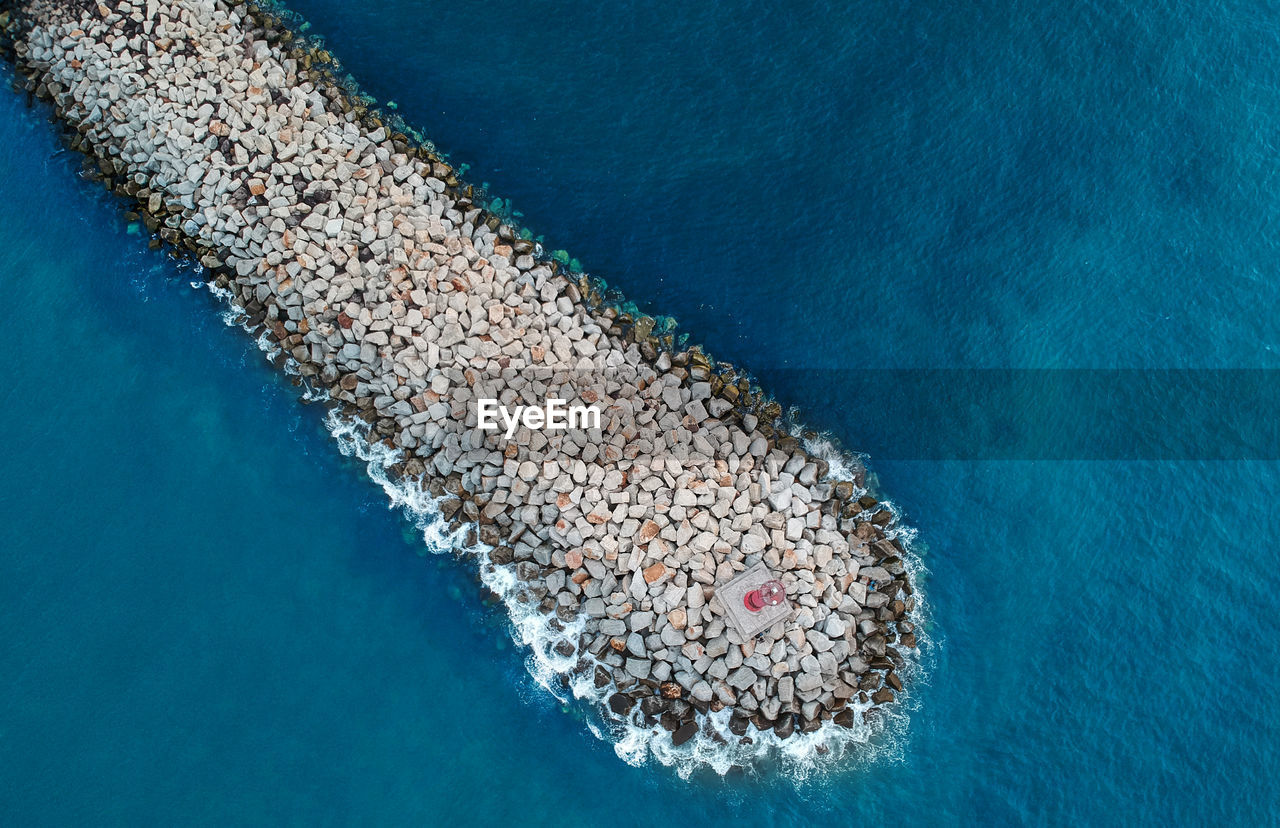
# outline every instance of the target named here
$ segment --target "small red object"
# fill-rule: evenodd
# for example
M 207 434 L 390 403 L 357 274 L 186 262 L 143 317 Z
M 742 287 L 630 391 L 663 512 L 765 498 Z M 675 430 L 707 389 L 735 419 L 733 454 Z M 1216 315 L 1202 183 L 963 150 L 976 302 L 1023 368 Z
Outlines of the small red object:
M 759 612 L 766 606 L 776 606 L 782 604 L 785 599 L 785 586 L 779 581 L 775 579 L 766 582 L 756 589 L 747 592 L 743 599 L 745 607 L 752 612 Z

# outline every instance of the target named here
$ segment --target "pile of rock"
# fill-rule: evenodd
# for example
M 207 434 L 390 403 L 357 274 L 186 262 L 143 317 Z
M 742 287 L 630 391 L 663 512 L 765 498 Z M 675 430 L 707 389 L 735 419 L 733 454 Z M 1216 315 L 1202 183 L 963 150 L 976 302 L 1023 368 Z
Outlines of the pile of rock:
M 695 350 L 673 352 L 647 317 L 634 318 L 602 305 L 587 281 L 569 277 L 509 226 L 476 205 L 445 162 L 389 131 L 322 70 L 332 59 L 302 44 L 267 11 L 222 0 L 51 2 L 31 2 L 8 20 L 14 57 L 37 94 L 50 98 L 110 187 L 129 197 L 157 237 L 193 252 L 310 379 L 404 453 L 398 472 L 440 494 L 448 517 L 474 526 L 498 565 L 512 567 L 523 585 L 522 597 L 566 622 L 585 619 L 579 636 L 560 645 L 609 697 L 612 712 L 642 723 L 661 722 L 679 743 L 696 736 L 706 711 L 732 708 L 731 729 L 815 730 L 827 721 L 850 726 L 857 712 L 892 701 L 915 646 L 913 593 L 891 514 L 851 482 L 829 482 L 826 466 L 773 426 L 777 407 L 752 396 L 747 383 Z M 761 561 L 784 582 L 793 614 L 756 638 L 744 641 L 727 623 L 715 587 Z M 555 397 L 602 411 L 600 428 L 549 432 L 523 428 L 510 440 L 475 427 L 477 399 L 535 406 Z

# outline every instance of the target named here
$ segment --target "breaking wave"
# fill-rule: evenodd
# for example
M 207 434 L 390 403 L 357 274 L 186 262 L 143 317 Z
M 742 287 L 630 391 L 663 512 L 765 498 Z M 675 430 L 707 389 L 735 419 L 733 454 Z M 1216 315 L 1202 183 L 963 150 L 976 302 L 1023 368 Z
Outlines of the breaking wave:
M 668 732 L 656 725 L 643 725 L 638 705 L 624 722 L 602 714 L 607 700 L 617 689 L 613 683 L 596 686 L 592 657 L 580 655 L 579 648 L 585 622 L 580 618 L 567 622 L 540 610 L 537 601 L 528 600 L 513 565 L 494 564 L 490 546 L 468 541 L 469 527 L 450 528 L 439 505 L 442 499 L 431 496 L 416 480 L 394 480 L 387 470 L 401 460 L 400 451 L 367 439 L 369 426 L 359 419 L 343 416 L 337 408 L 330 410 L 325 423 L 343 455 L 364 462 L 367 475 L 385 491 L 392 510 L 399 510 L 416 527 L 430 553 L 452 554 L 475 563 L 481 582 L 501 600 L 510 615 L 512 639 L 527 649 L 526 667 L 536 683 L 562 703 L 579 702 L 588 729 L 594 736 L 612 744 L 620 760 L 637 767 L 653 761 L 673 769 L 685 780 L 701 770 L 723 775 L 738 769 L 756 773 L 772 767 L 797 781 L 878 758 L 900 758 L 910 713 L 915 707 L 912 691 L 923 679 L 919 655 L 932 647 L 926 632 L 927 608 L 919 585 L 926 570 L 912 547 L 914 531 L 900 528 L 895 535 L 908 550 L 903 558 L 916 586 L 917 606 L 911 617 L 917 628 L 918 647 L 901 670 L 908 689 L 894 704 L 863 717 L 874 705 L 852 703 L 855 725 L 849 729 L 829 722 L 813 733 L 796 733 L 784 740 L 772 732 L 751 731 L 745 740 L 729 731 L 729 709 L 700 717 L 704 727 L 685 745 L 674 746 Z M 831 442 L 819 437 L 822 442 L 805 445 L 820 456 L 839 451 Z M 843 464 L 830 466 L 840 472 L 853 468 L 851 457 Z
M 682 779 L 709 772 L 721 776 L 737 771 L 752 773 L 776 772 L 797 782 L 874 761 L 900 759 L 911 712 L 917 708 L 916 691 L 927 679 L 922 665 L 934 646 L 928 635 L 929 614 L 923 586 L 927 571 L 915 548 L 917 536 L 891 501 L 880 502 L 898 518 L 890 535 L 904 546 L 903 560 L 915 589 L 916 609 L 910 614 L 917 633 L 917 650 L 903 653 L 907 662 L 900 668 L 907 690 L 886 708 L 850 700 L 854 723 L 848 729 L 828 721 L 814 733 L 796 732 L 786 739 L 753 729 L 743 738 L 730 732 L 730 709 L 699 716 L 700 732 L 683 745 L 675 746 L 665 728 L 644 724 L 638 704 L 623 721 L 605 713 L 608 698 L 618 690 L 612 681 L 597 687 L 593 656 L 581 651 L 585 619 L 562 620 L 554 613 L 543 613 L 516 576 L 514 564 L 500 565 L 492 561 L 492 547 L 474 540 L 468 525 L 451 528 L 440 507 L 443 498 L 433 496 L 415 479 L 394 479 L 389 470 L 402 459 L 400 451 L 368 439 L 369 425 L 334 406 L 326 414 L 325 425 L 342 455 L 363 462 L 366 474 L 386 493 L 389 509 L 400 512 L 415 527 L 430 554 L 450 554 L 476 565 L 481 583 L 500 599 L 508 613 L 512 640 L 526 650 L 525 667 L 536 684 L 563 704 L 575 704 L 593 736 L 611 744 L 619 759 L 637 768 L 651 762 L 673 769 Z M 223 305 L 221 320 L 253 336 L 260 351 L 275 366 L 304 383 L 304 401 L 328 402 L 327 393 L 306 383 L 293 360 L 260 329 L 254 328 L 229 291 L 210 282 L 192 280 L 191 287 L 202 287 Z M 793 421 L 786 426 L 810 454 L 827 462 L 829 480 L 853 480 L 866 458 L 843 451 L 832 437 L 805 432 Z

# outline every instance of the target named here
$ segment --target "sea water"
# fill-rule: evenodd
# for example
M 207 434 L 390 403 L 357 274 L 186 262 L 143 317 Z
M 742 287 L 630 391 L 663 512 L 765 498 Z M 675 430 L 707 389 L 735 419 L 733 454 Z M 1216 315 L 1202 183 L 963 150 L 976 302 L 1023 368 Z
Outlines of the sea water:
M 794 762 L 745 774 L 624 760 L 579 706 L 551 695 L 472 562 L 426 552 L 453 542 L 392 511 L 349 435 L 336 442 L 320 406 L 307 406 L 190 273 L 152 250 L 106 194 L 76 177 L 79 156 L 61 151 L 46 112 L 0 94 L 0 269 L 5 324 L 0 609 L 0 810 L 17 825 L 82 822 L 612 824 L 1268 822 L 1278 802 L 1277 523 L 1280 469 L 1267 451 L 1230 461 L 1153 411 L 1150 425 L 1179 451 L 1134 460 L 1114 444 L 1064 459 L 1034 451 L 935 456 L 909 447 L 883 369 L 958 368 L 1026 369 L 1274 368 L 1280 331 L 1275 158 L 1280 52 L 1273 16 L 1248 4 L 737 4 L 490 3 L 478 8 L 299 0 L 295 4 L 360 81 L 521 212 L 522 221 L 649 310 L 673 315 L 717 356 L 740 363 L 844 447 L 868 452 L 878 482 L 916 529 L 931 611 L 931 648 L 908 715 L 873 743 L 833 764 Z M 1103 381 L 1071 402 L 1081 412 L 1108 410 Z M 1014 421 L 1033 420 L 1056 401 L 1029 395 Z

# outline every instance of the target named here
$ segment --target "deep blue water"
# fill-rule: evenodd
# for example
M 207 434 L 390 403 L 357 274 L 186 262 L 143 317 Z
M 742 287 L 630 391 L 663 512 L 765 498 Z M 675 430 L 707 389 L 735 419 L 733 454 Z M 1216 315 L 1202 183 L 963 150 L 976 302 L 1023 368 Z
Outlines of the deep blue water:
M 625 824 L 1270 823 L 1280 802 L 1280 578 L 1276 565 L 1280 465 L 1273 461 L 894 460 L 912 452 L 861 435 L 903 435 L 875 405 L 875 387 L 793 382 L 795 367 L 1277 368 L 1280 208 L 1274 145 L 1280 125 L 1280 10 L 1264 4 L 736 4 L 487 3 L 482 6 L 294 1 L 358 79 L 523 212 L 528 225 L 647 307 L 675 316 L 717 355 L 750 368 L 847 445 L 870 453 L 881 483 L 920 532 L 936 641 L 916 711 L 893 753 L 799 785 L 778 777 L 681 780 L 664 767 L 630 768 L 534 685 L 464 564 L 430 556 L 358 468 L 339 457 L 319 418 L 171 262 L 128 231 L 113 201 L 80 180 L 42 111 L 0 94 L 0 288 L 5 314 L 0 501 L 0 821 L 13 824 L 180 822 Z

